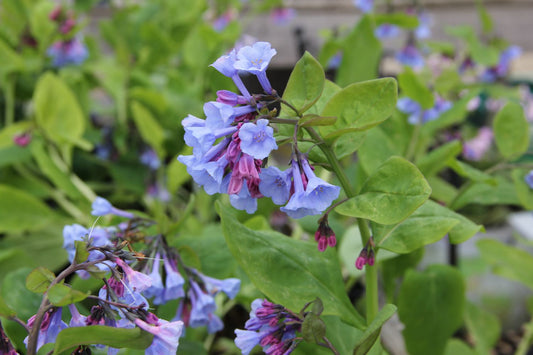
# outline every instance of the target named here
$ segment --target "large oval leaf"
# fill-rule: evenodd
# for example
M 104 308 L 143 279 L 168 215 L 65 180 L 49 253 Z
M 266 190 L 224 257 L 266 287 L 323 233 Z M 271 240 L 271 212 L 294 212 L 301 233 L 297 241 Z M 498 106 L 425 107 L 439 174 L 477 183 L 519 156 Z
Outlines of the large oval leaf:
M 337 212 L 347 216 L 363 218 L 382 224 L 394 224 L 399 222 L 406 218 L 428 199 L 431 189 L 421 173 L 413 164 L 400 157 L 391 157 L 380 166 L 366 181 L 358 195 L 336 208 Z
M 397 93 L 397 87 L 396 80 L 392 78 L 385 78 L 381 79 L 373 80 L 353 84 L 348 86 L 335 94 L 327 103 L 320 115 L 326 117 L 338 117 L 334 125 L 330 126 L 321 127 L 320 131 L 322 135 L 329 139 L 334 139 L 343 134 L 355 131 L 367 130 L 385 120 L 391 115 L 396 105 Z
M 455 268 L 445 265 L 433 265 L 423 272 L 419 272 L 412 270 L 408 271 L 399 294 L 398 310 L 400 318 L 405 326 L 403 333 L 408 352 L 413 355 L 443 354 L 448 340 L 462 324 L 465 301 L 465 285 L 461 273 Z
M 26 230 L 37 230 L 42 228 L 49 223 L 52 214 L 47 206 L 37 199 L 32 195 L 25 192 L 6 185 L 0 185 L 0 232 L 18 232 Z
M 499 111 L 493 122 L 496 145 L 503 156 L 507 158 L 515 156 L 515 157 L 527 150 L 529 143 L 529 125 L 524 115 L 523 109 L 519 103 L 509 102 Z
M 239 222 L 226 206 L 217 202 L 217 209 L 221 218 L 223 231 L 229 248 L 239 264 L 246 272 L 256 287 L 274 302 L 281 304 L 290 309 L 299 310 L 302 306 L 318 297 L 323 301 L 325 315 L 336 315 L 341 317 L 344 321 L 361 329 L 365 327 L 365 320 L 357 312 L 352 305 L 346 294 L 338 260 L 334 250 L 322 253 L 318 251 L 315 243 L 310 243 L 294 240 L 274 231 L 258 231 L 250 229 Z
M 312 55 L 306 52 L 296 64 L 291 74 L 285 90 L 283 94 L 283 99 L 288 102 L 297 109 L 299 113 L 303 113 L 317 101 L 323 91 L 325 79 L 325 75 L 321 65 Z

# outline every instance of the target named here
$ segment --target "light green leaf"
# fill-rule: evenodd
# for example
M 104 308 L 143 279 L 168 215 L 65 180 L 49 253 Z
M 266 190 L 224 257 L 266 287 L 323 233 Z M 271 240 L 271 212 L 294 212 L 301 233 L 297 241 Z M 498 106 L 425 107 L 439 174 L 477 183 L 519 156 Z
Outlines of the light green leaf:
M 497 185 L 498 181 L 490 175 L 473 167 L 466 163 L 460 161 L 456 159 L 448 159 L 447 165 L 455 171 L 459 175 L 467 178 L 475 182 L 480 182 L 492 185 L 493 186 Z
M 309 114 L 304 116 L 299 120 L 298 125 L 301 127 L 321 126 L 325 126 L 334 124 L 336 120 L 336 117 L 324 117 L 314 114 Z
M 533 289 L 533 273 L 530 271 L 533 270 L 533 256 L 524 250 L 514 247 L 506 245 L 496 240 L 486 239 L 477 241 L 477 246 L 483 259 L 492 266 L 494 273 L 498 275 L 521 283 Z
M 455 268 L 445 265 L 432 265 L 422 272 L 408 270 L 399 294 L 398 310 L 400 318 L 405 326 L 403 333 L 408 352 L 412 355 L 425 355 L 430 354 L 439 355 L 444 353 L 447 341 L 462 324 L 463 320 L 463 312 L 465 301 L 465 285 L 461 273 Z
M 503 205 L 507 204 L 516 205 L 521 205 L 513 185 L 513 184 L 502 178 L 496 176 L 497 185 L 491 185 L 483 183 L 475 183 L 459 195 L 450 206 L 450 209 L 457 210 L 469 204 L 494 205 Z
M 525 177 L 529 172 L 529 170 L 521 169 L 514 169 L 512 172 L 512 177 L 516 193 L 517 196 L 523 206 L 528 210 L 533 210 L 533 191 L 525 181 Z
M 311 243 L 294 240 L 274 231 L 258 231 L 252 230 L 239 223 L 229 209 L 218 202 L 216 206 L 221 219 L 223 231 L 230 251 L 258 289 L 274 302 L 281 304 L 290 309 L 298 310 L 306 303 L 311 301 L 318 297 L 324 302 L 324 315 L 338 315 L 346 322 L 359 328 L 364 328 L 365 321 L 353 307 L 347 296 L 335 251 L 331 250 L 322 253 L 317 250 L 316 243 Z
M 95 325 L 91 326 L 66 328 L 59 333 L 56 340 L 53 354 L 56 355 L 81 345 L 100 344 L 115 348 L 145 349 L 153 342 L 153 335 L 138 328 L 129 329 Z
M 529 143 L 529 125 L 524 115 L 522 107 L 519 103 L 512 102 L 508 102 L 498 113 L 495 118 L 493 125 L 496 144 L 502 155 L 507 158 L 515 157 L 523 153 L 527 150 Z
M 321 65 L 312 55 L 306 52 L 296 64 L 292 72 L 288 81 L 287 86 L 283 94 L 283 99 L 296 108 L 300 114 L 304 112 L 312 106 L 319 98 L 324 88 L 325 76 Z
M 29 274 L 26 279 L 26 288 L 31 291 L 37 293 L 44 293 L 48 288 L 50 284 L 56 277 L 53 272 L 43 267 L 38 267 Z
M 4 317 L 8 318 L 16 315 L 16 312 L 12 309 L 9 306 L 1 296 L 0 297 L 0 317 Z
M 326 327 L 324 321 L 316 314 L 311 312 L 306 315 L 302 324 L 302 336 L 305 341 L 309 343 L 319 343 L 323 342 L 323 338 L 326 334 Z
M 4 277 L 0 289 L 0 293 L 7 305 L 11 308 L 17 311 L 17 316 L 23 319 L 27 319 L 36 313 L 42 300 L 42 295 L 34 293 L 28 290 L 25 285 L 27 276 L 33 271 L 29 268 L 21 268 L 8 273 Z
M 85 262 L 88 258 L 89 256 L 89 252 L 87 249 L 87 243 L 84 241 L 77 241 L 79 240 L 75 241 L 75 254 L 74 261 L 78 264 Z
M 419 26 L 419 21 L 417 16 L 408 14 L 403 12 L 397 12 L 393 13 L 383 13 L 381 14 L 377 13 L 373 15 L 377 27 L 383 24 L 390 24 L 402 27 L 406 29 L 414 29 Z
M 68 305 L 74 303 L 79 302 L 87 298 L 88 294 L 79 291 L 71 288 L 64 284 L 56 284 L 49 289 L 47 293 L 47 297 L 52 304 L 59 307 Z
M 36 122 L 41 127 L 48 137 L 58 144 L 79 145 L 85 129 L 86 120 L 78 102 L 75 96 L 70 89 L 61 79 L 51 72 L 47 72 L 41 76 L 37 82 L 33 98 L 35 106 Z
M 494 315 L 480 308 L 472 303 L 468 302 L 465 308 L 465 320 L 466 326 L 474 342 L 478 354 L 489 354 L 496 343 L 499 340 L 501 329 L 498 318 Z
M 318 100 L 310 107 L 307 113 L 310 114 L 315 114 L 319 115 L 323 110 L 331 98 L 341 90 L 339 86 L 331 81 L 326 79 L 324 85 L 322 93 Z
M 398 157 L 391 157 L 380 166 L 367 180 L 361 189 L 360 194 L 336 208 L 337 212 L 344 215 L 349 216 L 368 219 L 381 224 L 394 224 L 399 222 L 406 218 L 428 199 L 431 189 L 421 173 L 413 164 L 402 158 Z
M 133 100 L 131 107 L 133 118 L 141 136 L 145 142 L 147 142 L 157 153 L 160 158 L 165 156 L 163 145 L 165 138 L 165 133 L 163 129 L 149 111 L 139 103 Z
M 429 184 L 432 190 L 431 196 L 435 201 L 439 201 L 444 203 L 449 206 L 456 197 L 458 193 L 458 189 L 447 181 L 437 176 L 430 176 L 432 175 L 426 177 Z
M 409 67 L 405 67 L 405 71 L 398 75 L 398 84 L 402 94 L 416 101 L 420 104 L 423 109 L 428 109 L 434 107 L 434 96 L 432 92 L 419 76 L 412 71 Z
M 453 338 L 448 341 L 445 351 L 444 355 L 476 355 L 476 352 L 471 348 L 463 342 L 461 340 L 454 338 Z
M 385 322 L 393 316 L 397 309 L 397 307 L 391 304 L 386 304 L 379 312 L 365 331 L 362 336 L 358 341 L 353 352 L 354 355 L 364 355 L 368 353 L 375 343 L 379 337 L 381 329 Z
M 366 138 L 359 148 L 358 155 L 360 164 L 364 170 L 368 175 L 372 174 L 379 168 L 382 163 L 392 156 L 398 154 L 399 150 L 394 141 L 383 130 L 380 125 L 368 130 Z
M 6 185 L 0 185 L 0 232 L 15 232 L 39 230 L 48 224 L 52 216 L 50 209 L 43 203 L 32 195 L 28 193 Z
M 479 17 L 481 21 L 482 27 L 483 32 L 486 34 L 490 33 L 493 29 L 494 25 L 493 24 L 493 20 L 490 14 L 486 9 L 483 4 L 483 0 L 476 0 L 476 5 L 478 12 Z
M 388 226 L 372 223 L 372 229 L 376 245 L 382 248 L 401 254 L 407 254 L 425 245 L 433 243 L 439 240 L 443 237 L 455 226 L 459 223 L 458 219 L 437 214 L 437 204 L 428 201 L 420 207 L 411 215 L 399 224 L 392 226 Z
M 320 127 L 320 132 L 328 139 L 333 140 L 346 133 L 367 130 L 389 118 L 395 108 L 397 96 L 397 85 L 395 80 L 391 78 L 385 78 L 353 84 L 345 88 L 333 95 L 324 108 L 320 115 L 326 117 L 337 117 L 335 124 L 331 126 Z
M 337 84 L 343 87 L 356 82 L 378 78 L 378 68 L 382 50 L 381 43 L 374 35 L 374 25 L 371 17 L 368 15 L 362 18 L 358 24 L 347 37 L 343 45 L 343 55 L 342 60 L 337 72 L 336 79 Z
M 454 140 L 443 145 L 431 151 L 427 154 L 421 157 L 416 163 L 416 164 L 420 170 L 425 176 L 434 175 L 441 171 L 446 165 L 449 159 L 456 157 L 462 150 L 462 145 L 458 140 Z

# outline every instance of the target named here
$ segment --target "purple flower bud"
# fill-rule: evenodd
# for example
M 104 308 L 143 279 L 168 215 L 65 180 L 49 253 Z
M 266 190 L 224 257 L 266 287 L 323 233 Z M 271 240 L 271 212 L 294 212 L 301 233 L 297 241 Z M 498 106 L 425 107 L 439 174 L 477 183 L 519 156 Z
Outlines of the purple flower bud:
M 118 209 L 111 205 L 109 201 L 104 198 L 100 197 L 96 197 L 92 204 L 92 209 L 91 214 L 95 216 L 103 216 L 109 214 L 114 214 L 114 215 L 126 218 L 133 218 L 134 216 L 132 213 Z
M 13 138 L 13 143 L 20 147 L 25 147 L 31 142 L 32 138 L 31 134 L 27 132 L 24 133 L 15 135 Z

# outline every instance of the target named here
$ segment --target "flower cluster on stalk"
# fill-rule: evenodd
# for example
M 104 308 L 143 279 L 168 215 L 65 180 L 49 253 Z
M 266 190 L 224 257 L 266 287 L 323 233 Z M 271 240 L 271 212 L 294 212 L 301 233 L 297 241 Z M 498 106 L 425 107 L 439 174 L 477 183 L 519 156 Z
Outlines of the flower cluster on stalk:
M 295 349 L 302 339 L 297 336 L 297 332 L 301 332 L 303 320 L 299 315 L 295 314 L 281 305 L 272 303 L 264 299 L 257 299 L 252 302 L 252 309 L 250 313 L 250 318 L 245 324 L 245 330 L 237 329 L 235 331 L 236 336 L 235 343 L 241 351 L 243 355 L 248 355 L 256 345 L 260 345 L 265 353 L 271 355 L 288 355 Z
M 53 43 L 47 50 L 47 55 L 52 59 L 52 66 L 57 67 L 63 67 L 69 65 L 80 65 L 86 60 L 89 54 L 86 46 L 85 46 L 80 38 L 76 37 L 74 33 L 76 29 L 76 20 L 72 12 L 66 12 L 61 6 L 57 6 L 49 15 L 49 19 L 57 25 L 58 29 L 58 33 L 61 37 L 61 39 Z
M 268 109 L 268 104 L 281 100 L 267 78 L 266 71 L 272 57 L 277 53 L 268 42 L 257 42 L 252 45 L 243 47 L 219 58 L 211 65 L 219 72 L 232 79 L 241 94 L 223 90 L 217 92 L 217 101 L 204 104 L 205 120 L 191 115 L 181 121 L 185 131 L 184 139 L 187 145 L 193 148 L 193 155 L 179 155 L 178 160 L 186 165 L 188 172 L 196 183 L 204 188 L 208 194 L 228 193 L 232 207 L 252 213 L 257 210 L 257 198 L 270 197 L 275 204 L 284 206 L 280 209 L 294 218 L 320 214 L 339 196 L 340 188 L 330 184 L 317 177 L 306 156 L 295 149 L 289 169 L 282 171 L 274 166 L 266 166 L 266 160 L 272 151 L 278 148 L 271 123 L 278 111 Z M 259 94 L 250 94 L 238 73 L 245 72 L 256 76 L 264 92 Z
M 145 354 L 160 354 L 175 353 L 185 326 L 195 327 L 206 326 L 209 333 L 217 332 L 223 328 L 223 323 L 215 313 L 217 309 L 214 296 L 222 292 L 230 298 L 235 298 L 240 288 L 240 280 L 235 278 L 220 280 L 206 276 L 198 270 L 184 264 L 178 252 L 167 245 L 166 240 L 162 235 L 146 236 L 146 228 L 151 226 L 154 222 L 137 216 L 133 213 L 116 208 L 106 199 L 99 197 L 92 203 L 92 214 L 96 216 L 114 215 L 128 220 L 111 227 L 95 227 L 88 229 L 80 225 L 65 226 L 63 233 L 64 237 L 64 246 L 72 263 L 81 277 L 88 277 L 92 274 L 100 278 L 106 274 L 103 287 L 99 291 L 97 296 L 89 296 L 96 301 L 88 316 L 81 315 L 73 304 L 69 305 L 71 316 L 68 326 L 62 319 L 62 307 L 52 307 L 45 313 L 38 332 L 37 349 L 47 343 L 55 342 L 58 332 L 68 327 L 79 327 L 91 325 L 104 325 L 119 328 L 131 328 L 138 327 L 155 335 L 152 345 L 146 349 Z M 160 319 L 150 311 L 150 302 L 155 305 L 161 305 L 173 300 L 179 300 L 179 306 L 175 317 L 170 321 Z M 141 253 L 134 252 L 131 244 L 142 239 L 146 244 L 146 249 Z M 79 261 L 80 243 L 85 247 L 87 258 L 83 261 Z M 108 354 L 115 354 L 119 349 L 109 348 Z M 35 316 L 27 322 L 30 329 L 33 325 Z

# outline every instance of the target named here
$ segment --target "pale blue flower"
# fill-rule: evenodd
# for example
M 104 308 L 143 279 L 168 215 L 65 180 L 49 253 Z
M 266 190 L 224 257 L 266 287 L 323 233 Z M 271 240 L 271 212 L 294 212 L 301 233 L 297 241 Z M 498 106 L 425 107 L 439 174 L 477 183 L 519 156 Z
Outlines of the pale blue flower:
M 353 0 L 354 5 L 364 13 L 367 13 L 372 11 L 373 10 L 374 2 L 373 0 Z
M 407 45 L 400 51 L 396 55 L 397 60 L 404 65 L 417 69 L 423 67 L 425 62 L 423 57 L 417 47 L 413 45 Z
M 233 64 L 236 69 L 245 71 L 250 73 L 256 75 L 261 85 L 265 91 L 270 94 L 272 93 L 272 87 L 266 75 L 266 70 L 273 56 L 277 53 L 275 49 L 271 48 L 271 44 L 267 42 L 257 42 L 250 46 L 245 46 L 240 49 L 237 55 L 237 61 Z
M 180 321 L 169 322 L 160 318 L 157 325 L 152 325 L 145 322 L 140 319 L 136 319 L 135 324 L 140 328 L 154 335 L 152 344 L 145 350 L 145 354 L 148 355 L 175 354 L 179 345 L 179 340 L 184 328 L 184 323 Z
M 239 137 L 242 141 L 240 146 L 242 151 L 256 159 L 263 159 L 269 156 L 270 152 L 278 148 L 274 137 L 273 136 L 273 128 L 268 125 L 269 121 L 265 119 L 259 119 L 255 124 L 250 122 L 244 123 L 239 131 Z
M 310 166 L 307 159 L 302 159 L 301 164 L 308 180 L 305 193 L 311 204 L 314 208 L 320 211 L 323 211 L 330 206 L 333 201 L 338 198 L 340 191 L 340 187 L 328 183 L 316 176 Z
M 260 175 L 261 180 L 259 186 L 260 192 L 265 196 L 270 197 L 275 204 L 282 205 L 286 203 L 290 195 L 291 179 L 291 175 L 290 177 L 291 170 L 281 171 L 276 167 L 271 166 L 261 170 Z

